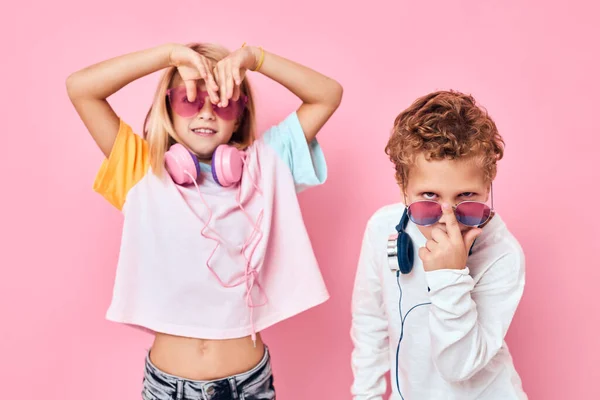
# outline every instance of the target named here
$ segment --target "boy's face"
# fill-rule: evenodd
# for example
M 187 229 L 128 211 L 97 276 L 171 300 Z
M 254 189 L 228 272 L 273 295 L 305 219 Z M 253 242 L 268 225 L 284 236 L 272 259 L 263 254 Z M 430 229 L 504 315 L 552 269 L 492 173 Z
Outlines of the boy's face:
M 471 159 L 430 161 L 426 160 L 423 154 L 419 154 L 413 166 L 409 169 L 407 185 L 405 191 L 407 205 L 420 200 L 432 200 L 441 204 L 445 203 L 455 205 L 466 200 L 484 202 L 488 201 L 489 189 L 489 184 L 487 184 L 482 170 L 478 163 Z M 432 239 L 431 233 L 434 228 L 438 227 L 446 232 L 446 217 L 442 216 L 438 222 L 431 226 L 417 226 L 421 232 L 428 240 Z M 458 224 L 463 234 L 473 228 L 464 225 Z

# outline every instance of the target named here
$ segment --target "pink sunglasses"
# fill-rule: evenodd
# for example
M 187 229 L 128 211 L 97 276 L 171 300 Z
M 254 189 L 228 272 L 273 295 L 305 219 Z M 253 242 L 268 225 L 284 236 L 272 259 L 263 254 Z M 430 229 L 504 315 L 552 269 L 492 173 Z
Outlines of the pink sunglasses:
M 475 201 L 465 201 L 453 206 L 453 208 L 457 221 L 466 226 L 473 227 L 479 227 L 487 223 L 494 216 L 493 193 L 493 187 L 491 194 L 492 207 L 491 208 L 484 203 Z M 408 215 L 411 221 L 418 225 L 425 226 L 429 226 L 433 225 L 439 221 L 443 214 L 442 206 L 437 202 L 429 200 L 423 200 L 414 202 L 408 206 Z
M 188 101 L 187 96 L 187 92 L 185 86 L 179 86 L 179 87 L 168 89 L 167 94 L 171 108 L 180 116 L 186 118 L 194 116 L 204 107 L 206 98 L 209 97 L 207 91 L 201 91 L 198 87 L 196 99 L 192 102 Z M 231 99 L 226 107 L 220 107 L 211 104 L 214 112 L 221 118 L 227 120 L 233 120 L 241 116 L 248 101 L 247 95 L 241 94 L 239 99 L 236 102 Z

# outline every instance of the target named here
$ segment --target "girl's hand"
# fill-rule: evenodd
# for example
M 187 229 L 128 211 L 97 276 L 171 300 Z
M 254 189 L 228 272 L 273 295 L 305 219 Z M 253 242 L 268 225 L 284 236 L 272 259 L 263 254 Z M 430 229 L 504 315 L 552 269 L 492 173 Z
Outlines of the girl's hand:
M 213 71 L 214 77 L 216 78 L 219 90 L 220 98 L 219 107 L 227 107 L 229 99 L 238 100 L 241 93 L 240 86 L 248 69 L 253 69 L 257 64 L 258 59 L 257 54 L 260 50 L 249 46 L 245 46 L 234 51 L 225 58 L 218 62 Z
M 212 103 L 216 104 L 219 100 L 218 92 L 219 88 L 211 71 L 211 61 L 206 58 L 187 46 L 181 45 L 175 45 L 171 50 L 169 58 L 170 65 L 176 67 L 186 87 L 188 100 L 191 102 L 195 101 L 197 93 L 196 81 L 200 79 L 204 80 L 209 97 Z

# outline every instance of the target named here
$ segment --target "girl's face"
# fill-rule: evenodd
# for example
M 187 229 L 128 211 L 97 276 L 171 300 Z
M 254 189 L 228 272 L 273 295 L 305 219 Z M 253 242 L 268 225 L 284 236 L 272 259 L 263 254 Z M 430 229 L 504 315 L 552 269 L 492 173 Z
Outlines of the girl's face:
M 188 116 L 182 116 L 173 109 L 173 104 L 171 108 L 171 118 L 177 137 L 177 141 L 184 145 L 190 150 L 196 154 L 201 162 L 210 163 L 213 154 L 215 150 L 219 145 L 229 143 L 233 134 L 239 126 L 238 122 L 239 118 L 232 118 L 224 119 L 215 112 L 216 105 L 212 104 L 206 92 L 206 86 L 204 80 L 200 80 L 196 82 L 200 96 L 199 100 L 203 99 L 203 105 L 194 115 Z M 176 75 L 170 89 L 175 89 L 182 88 L 179 94 L 185 94 L 185 87 L 180 76 Z M 179 96 L 178 100 L 174 97 L 173 101 L 187 101 L 187 96 Z M 178 96 L 176 91 L 173 91 L 175 97 Z

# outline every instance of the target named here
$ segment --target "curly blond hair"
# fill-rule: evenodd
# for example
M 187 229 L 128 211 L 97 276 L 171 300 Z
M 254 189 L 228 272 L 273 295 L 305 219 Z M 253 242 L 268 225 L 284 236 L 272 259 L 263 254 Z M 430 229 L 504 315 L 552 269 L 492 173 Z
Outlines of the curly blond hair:
M 504 143 L 494 122 L 485 109 L 477 105 L 474 97 L 455 91 L 437 91 L 419 98 L 409 107 L 396 117 L 390 138 L 385 148 L 385 152 L 395 166 L 396 179 L 401 188 L 405 188 L 408 180 L 408 171 L 415 161 L 417 155 L 424 154 L 426 160 L 461 159 L 474 158 L 479 162 L 484 172 L 486 181 L 490 183 L 496 177 L 496 162 L 503 157 Z

